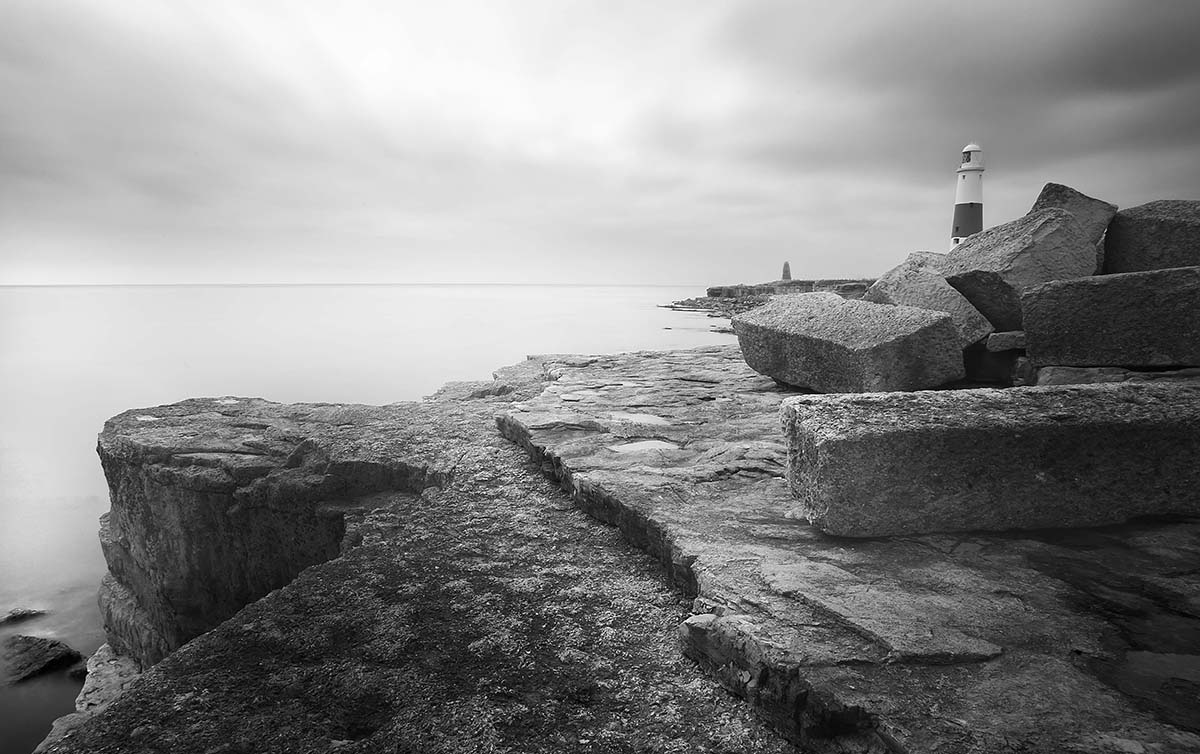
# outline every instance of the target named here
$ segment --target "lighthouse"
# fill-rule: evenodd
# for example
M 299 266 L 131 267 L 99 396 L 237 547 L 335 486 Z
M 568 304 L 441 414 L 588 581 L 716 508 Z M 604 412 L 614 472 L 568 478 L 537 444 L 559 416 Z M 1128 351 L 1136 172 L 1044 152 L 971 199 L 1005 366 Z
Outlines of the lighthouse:
M 956 190 L 952 231 L 952 247 L 971 234 L 981 231 L 983 227 L 983 175 L 984 169 L 981 146 L 972 142 L 963 147 L 961 164 L 957 171 Z

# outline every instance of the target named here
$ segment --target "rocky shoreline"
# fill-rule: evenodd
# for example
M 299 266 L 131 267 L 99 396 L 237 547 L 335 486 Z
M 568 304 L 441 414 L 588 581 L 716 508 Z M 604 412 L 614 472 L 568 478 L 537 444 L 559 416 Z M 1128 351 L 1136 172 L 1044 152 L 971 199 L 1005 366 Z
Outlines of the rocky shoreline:
M 1200 520 L 1150 521 L 1131 526 L 1005 534 L 930 535 L 849 542 L 788 516 L 787 448 L 779 426 L 779 407 L 792 393 L 751 370 L 731 346 L 677 352 L 534 359 L 499 372 L 493 382 L 450 384 L 428 401 L 380 407 L 282 405 L 247 399 L 213 399 L 129 412 L 106 439 L 157 448 L 157 463 L 176 464 L 168 483 L 178 484 L 195 443 L 165 443 L 161 422 L 184 416 L 194 432 L 263 448 L 273 436 L 285 461 L 256 482 L 323 501 L 343 522 L 338 552 L 176 650 L 133 682 L 104 712 L 67 719 L 43 752 L 212 751 L 644 751 L 988 752 L 1008 749 L 1035 752 L 1200 751 L 1191 660 L 1200 628 L 1191 597 L 1200 586 L 1188 565 L 1200 550 Z M 432 482 L 415 491 L 380 483 L 379 459 L 400 457 Z M 207 444 L 207 469 L 241 461 L 235 447 Z M 331 417 L 293 433 L 296 415 Z M 718 683 L 750 703 L 726 697 Z

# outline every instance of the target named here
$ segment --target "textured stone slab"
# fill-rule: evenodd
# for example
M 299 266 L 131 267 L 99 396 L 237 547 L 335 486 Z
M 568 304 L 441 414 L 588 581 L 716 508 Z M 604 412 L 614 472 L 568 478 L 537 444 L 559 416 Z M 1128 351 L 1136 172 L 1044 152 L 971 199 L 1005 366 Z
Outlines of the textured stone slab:
M 1022 329 L 1021 291 L 1026 287 L 1054 280 L 1074 278 L 1092 274 L 1095 270 L 1095 250 L 1072 215 L 1061 209 L 1047 209 L 1031 213 L 1019 219 L 971 235 L 950 252 L 941 269 L 948 282 L 961 293 L 1000 331 Z
M 1104 236 L 1109 224 L 1118 209 L 1116 205 L 1088 196 L 1070 187 L 1055 183 L 1047 183 L 1032 206 L 1031 213 L 1046 209 L 1057 208 L 1070 212 L 1075 218 L 1089 243 L 1096 247 L 1097 255 L 1095 273 L 1099 275 L 1103 268 L 1104 256 L 1104 247 L 1099 243 Z
M 1113 218 L 1105 242 L 1105 273 L 1120 273 L 1200 265 L 1200 201 L 1188 200 L 1160 200 L 1119 211 Z
M 1149 371 L 1139 371 L 1116 367 L 1090 367 L 1046 366 L 1036 371 L 1036 385 L 1061 385 L 1128 382 L 1142 382 L 1164 380 L 1200 380 L 1200 368 L 1190 368 L 1175 370 Z
M 1022 351 L 1026 349 L 1027 343 L 1025 332 L 1019 330 L 994 333 L 988 336 L 986 343 L 986 350 L 993 352 L 1001 352 L 1013 350 Z
M 1028 289 L 1022 299 L 1025 313 L 1028 355 L 1036 365 L 1149 367 L 1200 366 L 1200 266 L 1144 272 L 1097 276 L 1050 283 Z
M 950 314 L 959 332 L 960 345 L 964 348 L 977 342 L 993 331 L 990 322 L 956 290 L 948 284 L 937 268 L 929 263 L 930 253 L 918 252 L 911 255 L 901 264 L 885 273 L 865 292 L 864 300 L 873 303 L 911 306 Z
M 826 392 L 850 392 L 912 390 L 934 387 L 961 378 L 964 374 L 957 327 L 949 314 L 906 306 L 890 306 L 859 301 L 849 301 L 828 292 L 781 297 L 735 317 L 732 323 L 747 364 L 757 371 L 785 384 Z
M 1200 385 L 1155 383 L 1018 388 L 855 396 L 800 396 L 784 402 L 782 416 L 789 443 L 789 482 L 799 505 L 793 510 L 830 534 L 860 538 L 943 531 L 1001 530 L 1112 524 L 1143 515 L 1200 515 L 1200 463 Z

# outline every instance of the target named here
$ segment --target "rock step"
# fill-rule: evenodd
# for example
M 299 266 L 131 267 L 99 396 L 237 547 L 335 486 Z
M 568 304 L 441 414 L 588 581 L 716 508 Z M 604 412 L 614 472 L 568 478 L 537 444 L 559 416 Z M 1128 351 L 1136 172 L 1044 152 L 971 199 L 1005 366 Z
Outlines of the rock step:
M 789 442 L 789 480 L 799 503 L 795 511 L 831 535 L 871 537 L 945 531 L 1033 529 L 1111 524 L 1146 515 L 1200 515 L 1200 463 L 1200 384 L 1159 382 L 840 396 L 800 396 L 784 402 L 782 416 Z

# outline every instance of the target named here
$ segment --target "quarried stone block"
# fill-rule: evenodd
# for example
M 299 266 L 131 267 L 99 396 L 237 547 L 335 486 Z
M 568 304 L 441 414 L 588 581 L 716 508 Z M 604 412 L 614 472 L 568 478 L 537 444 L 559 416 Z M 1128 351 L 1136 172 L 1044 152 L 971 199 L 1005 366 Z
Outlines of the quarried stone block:
M 911 255 L 901 264 L 884 274 L 865 292 L 864 300 L 875 303 L 912 306 L 950 314 L 959 332 L 961 347 L 965 348 L 981 340 L 994 330 L 989 321 L 960 293 L 948 284 L 937 268 L 927 261 L 934 255 L 923 252 L 918 252 Z
M 1067 279 L 1090 275 L 1095 271 L 1096 258 L 1095 245 L 1089 243 L 1074 216 L 1065 210 L 1054 208 L 1031 213 L 1021 218 L 971 235 L 951 251 L 942 265 L 942 272 L 950 285 L 961 293 L 1000 331 L 1022 329 L 1021 292 L 1024 288 L 1053 280 Z
M 1200 513 L 1200 463 L 1200 384 L 1156 382 L 832 396 L 800 396 L 784 401 L 781 417 L 789 444 L 788 477 L 797 505 L 793 512 L 831 535 L 873 537 L 944 531 L 997 530 L 1087 526 L 1118 523 L 1143 515 Z
M 735 316 L 732 323 L 746 362 L 751 368 L 782 383 L 823 392 L 853 392 L 915 390 L 934 387 L 962 378 L 964 373 L 958 330 L 947 313 L 906 306 L 894 306 L 844 299 L 832 293 L 813 293 L 780 297 L 767 304 Z
M 1200 267 L 1181 268 L 1089 277 L 1049 283 L 1026 290 L 1023 299 L 1028 354 L 1036 366 L 1111 366 L 1136 367 L 1200 366 Z
M 1186 200 L 1160 200 L 1119 211 L 1112 219 L 1105 242 L 1105 273 L 1121 273 L 1200 265 L 1200 201 Z

